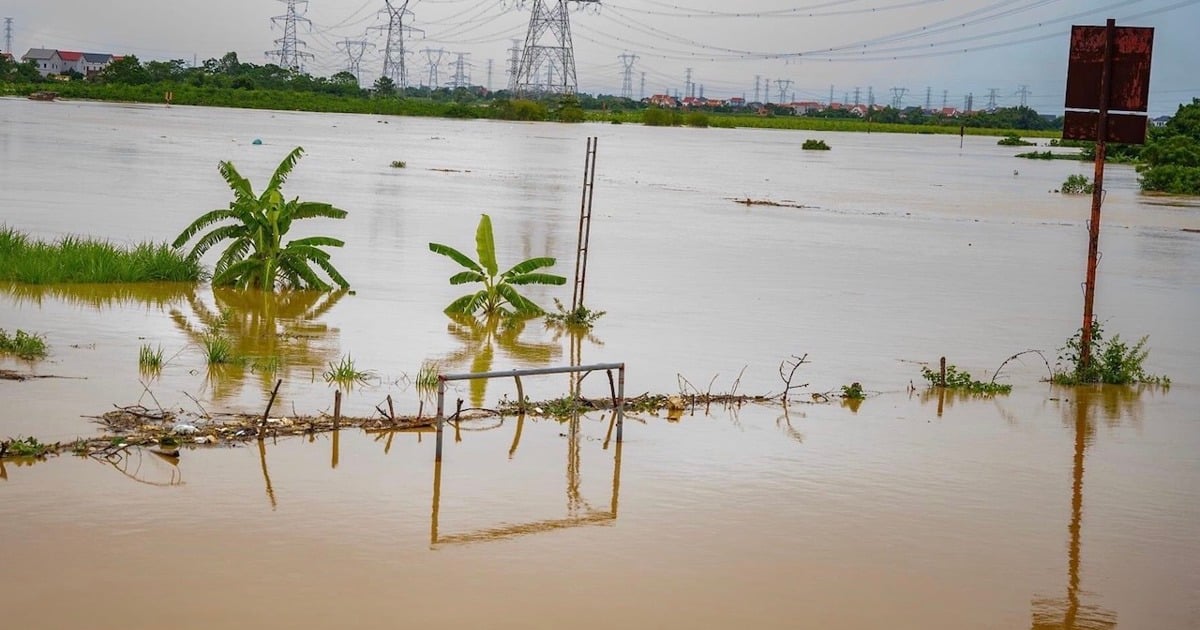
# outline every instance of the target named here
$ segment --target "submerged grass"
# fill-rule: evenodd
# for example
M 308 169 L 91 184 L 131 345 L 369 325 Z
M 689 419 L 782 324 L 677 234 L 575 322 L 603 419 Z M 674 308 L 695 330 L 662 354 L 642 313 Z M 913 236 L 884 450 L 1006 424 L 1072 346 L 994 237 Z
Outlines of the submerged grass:
M 12 337 L 4 329 L 0 329 L 0 354 L 10 354 L 26 360 L 36 359 L 45 357 L 47 353 L 47 346 L 43 337 L 36 334 L 31 334 L 19 329 Z
M 104 241 L 68 236 L 52 243 L 31 239 L 27 235 L 6 226 L 0 225 L 0 279 L 30 284 L 81 283 L 119 283 L 161 281 L 200 281 L 203 277 L 203 270 L 197 261 L 189 261 L 181 253 L 165 244 L 144 242 L 131 248 L 123 248 Z
M 145 373 L 158 373 L 162 368 L 164 364 L 164 352 L 161 346 L 154 348 L 147 343 L 142 345 L 139 351 L 138 364 L 141 371 Z
M 348 355 L 344 355 L 337 363 L 329 362 L 329 368 L 323 375 L 326 382 L 338 384 L 343 387 L 350 388 L 355 384 L 364 385 L 368 384 L 373 374 L 369 371 L 361 371 L 357 369 L 354 360 Z

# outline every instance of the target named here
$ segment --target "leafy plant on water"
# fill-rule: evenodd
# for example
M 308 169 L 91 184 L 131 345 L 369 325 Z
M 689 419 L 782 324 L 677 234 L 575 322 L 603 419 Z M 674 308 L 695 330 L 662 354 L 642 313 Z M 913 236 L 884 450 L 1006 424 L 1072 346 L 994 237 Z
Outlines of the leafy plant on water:
M 35 437 L 18 437 L 6 443 L 4 450 L 16 457 L 42 457 L 49 451 L 50 445 L 40 443 Z
M 849 385 L 843 385 L 841 388 L 841 398 L 849 400 L 863 400 L 866 398 L 866 394 L 859 382 L 854 382 Z
M 970 373 L 966 371 L 959 371 L 955 365 L 946 365 L 945 384 L 941 382 L 940 372 L 933 370 L 928 367 L 922 367 L 922 377 L 928 382 L 930 387 L 941 387 L 964 391 L 969 393 L 985 395 L 1004 394 L 1010 393 L 1013 385 L 990 382 L 984 382 L 973 379 Z
M 476 230 L 476 248 L 478 262 L 451 247 L 437 243 L 428 243 L 431 251 L 448 257 L 467 269 L 449 278 L 450 285 L 481 283 L 485 286 L 480 290 L 460 297 L 443 310 L 449 315 L 474 315 L 535 316 L 545 314 L 540 307 L 520 294 L 514 287 L 524 285 L 563 285 L 566 281 L 565 277 L 537 271 L 554 266 L 556 259 L 551 257 L 536 257 L 522 261 L 503 273 L 499 272 L 491 220 L 487 214 L 483 214 Z
M 814 139 L 806 139 L 802 145 L 802 150 L 814 150 L 827 151 L 832 149 L 824 140 Z
M 272 356 L 260 357 L 251 361 L 251 369 L 257 372 L 268 375 L 272 375 L 278 372 L 281 368 L 282 362 L 279 356 L 273 355 Z
M 179 248 L 204 230 L 213 228 L 197 240 L 187 259 L 195 261 L 216 244 L 227 240 L 231 242 L 222 253 L 213 270 L 212 284 L 272 291 L 278 286 L 286 288 L 328 290 L 333 287 L 314 270 L 314 266 L 321 269 L 338 286 L 345 288 L 350 285 L 330 262 L 330 255 L 321 247 L 343 247 L 343 241 L 331 237 L 315 236 L 290 241 L 284 244 L 283 239 L 295 221 L 310 218 L 343 219 L 347 213 L 327 203 L 300 201 L 298 197 L 288 201 L 280 190 L 304 151 L 298 146 L 279 164 L 261 195 L 255 195 L 249 181 L 240 175 L 231 162 L 221 161 L 218 169 L 235 196 L 228 209 L 213 210 L 199 217 L 176 238 L 173 245 Z
M 324 372 L 323 376 L 327 383 L 334 383 L 349 388 L 356 384 L 365 386 L 373 375 L 370 371 L 362 371 L 358 370 L 353 359 L 347 353 L 337 363 L 329 362 L 329 369 Z
M 44 358 L 48 351 L 48 347 L 43 336 L 29 333 L 19 328 L 12 337 L 4 329 L 0 329 L 0 354 L 11 354 L 23 359 L 30 360 Z
M 1010 133 L 998 141 L 997 144 L 1001 146 L 1036 146 L 1036 142 L 1031 142 L 1024 140 L 1016 133 Z
M 407 162 L 400 160 L 396 160 L 391 162 L 391 168 L 403 169 L 407 167 Z
M 1091 194 L 1094 189 L 1094 185 L 1086 176 L 1079 174 L 1071 174 L 1064 182 L 1060 190 L 1062 194 Z
M 560 300 L 553 298 L 558 313 L 546 313 L 546 324 L 562 326 L 569 328 L 590 330 L 598 319 L 607 313 L 604 311 L 594 311 L 581 304 L 573 310 L 567 310 Z
M 1103 328 L 1097 320 L 1092 327 L 1091 359 L 1084 368 L 1082 344 L 1082 327 L 1060 348 L 1052 382 L 1063 385 L 1096 384 L 1124 385 L 1129 384 L 1151 384 L 1169 387 L 1171 382 L 1168 377 L 1148 374 L 1142 366 L 1150 351 L 1146 348 L 1149 336 L 1144 336 L 1131 346 L 1115 334 L 1109 339 L 1105 339 Z

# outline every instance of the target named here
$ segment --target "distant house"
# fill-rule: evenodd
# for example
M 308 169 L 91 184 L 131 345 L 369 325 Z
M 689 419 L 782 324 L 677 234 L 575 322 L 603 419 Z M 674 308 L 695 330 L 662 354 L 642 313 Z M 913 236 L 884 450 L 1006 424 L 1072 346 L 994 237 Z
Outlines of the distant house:
M 821 111 L 823 107 L 821 103 L 813 101 L 805 101 L 801 102 L 794 102 L 789 105 L 793 110 L 796 115 L 805 115 Z
M 654 95 L 649 98 L 649 102 L 651 105 L 663 108 L 677 108 L 681 105 L 678 100 L 670 95 L 661 94 L 659 95 Z
M 73 71 L 83 75 L 83 53 L 81 52 L 59 50 L 57 51 L 63 66 L 62 73 Z
M 944 107 L 934 113 L 939 114 L 944 117 L 949 117 L 951 118 L 958 117 L 961 113 L 957 108 L 951 107 Z
M 1164 127 L 1173 117 L 1164 115 L 1152 119 L 1151 122 L 1155 127 Z
M 0 52 L 0 57 L 2 57 L 10 61 L 14 61 L 14 58 L 12 54 L 7 52 Z
M 742 108 L 746 107 L 746 102 L 745 98 L 741 97 L 731 97 L 727 103 L 729 107 L 736 108 Z
M 47 76 L 53 74 L 59 74 L 64 71 L 63 62 L 57 50 L 35 48 L 31 48 L 22 58 L 23 62 L 30 61 L 34 62 L 39 72 L 43 76 Z

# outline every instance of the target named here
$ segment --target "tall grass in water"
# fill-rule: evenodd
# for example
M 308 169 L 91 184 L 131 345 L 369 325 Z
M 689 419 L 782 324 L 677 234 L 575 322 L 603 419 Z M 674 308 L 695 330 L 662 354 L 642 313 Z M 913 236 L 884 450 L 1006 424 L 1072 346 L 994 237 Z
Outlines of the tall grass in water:
M 164 352 L 161 346 L 153 348 L 147 343 L 140 347 L 138 360 L 140 373 L 151 375 L 155 375 L 160 372 L 164 364 Z
M 30 284 L 79 283 L 120 283 L 162 281 L 199 281 L 204 274 L 198 262 L 187 260 L 181 253 L 166 245 L 144 242 L 131 248 L 123 248 L 104 241 L 68 236 L 52 243 L 31 239 L 26 235 L 6 226 L 0 225 L 0 279 Z
M 362 385 L 367 385 L 373 375 L 370 371 L 362 371 L 357 369 L 354 360 L 348 355 L 344 355 L 337 363 L 329 362 L 329 369 L 323 375 L 326 382 L 336 384 L 347 389 L 352 389 L 355 384 Z

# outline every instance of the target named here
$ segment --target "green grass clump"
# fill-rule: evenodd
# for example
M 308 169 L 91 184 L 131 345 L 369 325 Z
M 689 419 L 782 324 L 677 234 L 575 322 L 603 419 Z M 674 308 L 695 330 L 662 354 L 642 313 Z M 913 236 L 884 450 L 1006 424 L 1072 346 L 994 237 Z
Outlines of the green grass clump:
M 818 150 L 827 151 L 832 149 L 824 140 L 812 139 L 806 139 L 802 146 L 802 150 Z
M 431 398 L 437 392 L 438 386 L 438 377 L 441 367 L 438 362 L 430 360 L 425 360 L 418 371 L 415 380 L 415 386 L 418 393 L 422 398 Z
M 391 167 L 394 168 L 401 169 L 406 168 L 407 164 L 405 161 L 399 160 L 391 162 Z
M 710 125 L 709 116 L 702 112 L 690 112 L 684 117 L 685 124 L 690 127 L 702 128 L 706 128 Z
M 161 371 L 164 363 L 164 352 L 161 346 L 153 348 L 147 343 L 140 347 L 138 360 L 139 368 L 142 372 L 149 373 L 157 373 Z
M 48 349 L 44 337 L 36 334 L 31 334 L 19 329 L 10 337 L 6 330 L 0 329 L 0 354 L 10 354 L 26 360 L 38 359 L 46 356 Z
M 327 383 L 335 383 L 344 387 L 349 388 L 356 384 L 367 385 L 372 375 L 371 371 L 361 371 L 357 369 L 354 361 L 349 355 L 345 355 L 337 363 L 329 362 L 329 369 L 322 375 Z
M 1092 337 L 1092 357 L 1085 369 L 1082 359 L 1082 328 L 1061 347 L 1052 382 L 1062 385 L 1101 384 L 1119 385 L 1148 384 L 1170 387 L 1171 382 L 1168 377 L 1148 374 L 1142 366 L 1149 353 L 1147 348 L 1148 336 L 1144 336 L 1132 345 L 1125 343 L 1117 333 L 1105 340 L 1102 328 L 1098 322 L 1093 324 Z
M 198 261 L 189 261 L 181 253 L 165 244 L 142 243 L 130 248 L 123 248 L 104 241 L 68 236 L 53 243 L 30 239 L 27 235 L 5 226 L 0 226 L 0 279 L 30 284 L 85 283 L 123 283 L 157 281 L 200 281 L 204 274 Z
M 989 395 L 1011 393 L 1012 385 L 992 382 L 983 382 L 976 380 L 966 371 L 959 371 L 955 365 L 947 365 L 945 383 L 941 383 L 940 373 L 927 367 L 922 367 L 922 377 L 928 382 L 930 387 L 937 387 L 942 386 L 947 389 L 955 389 L 974 394 Z
M 227 336 L 218 331 L 209 330 L 201 338 L 201 344 L 208 365 L 219 365 L 236 364 L 242 362 L 235 352 L 232 340 Z

